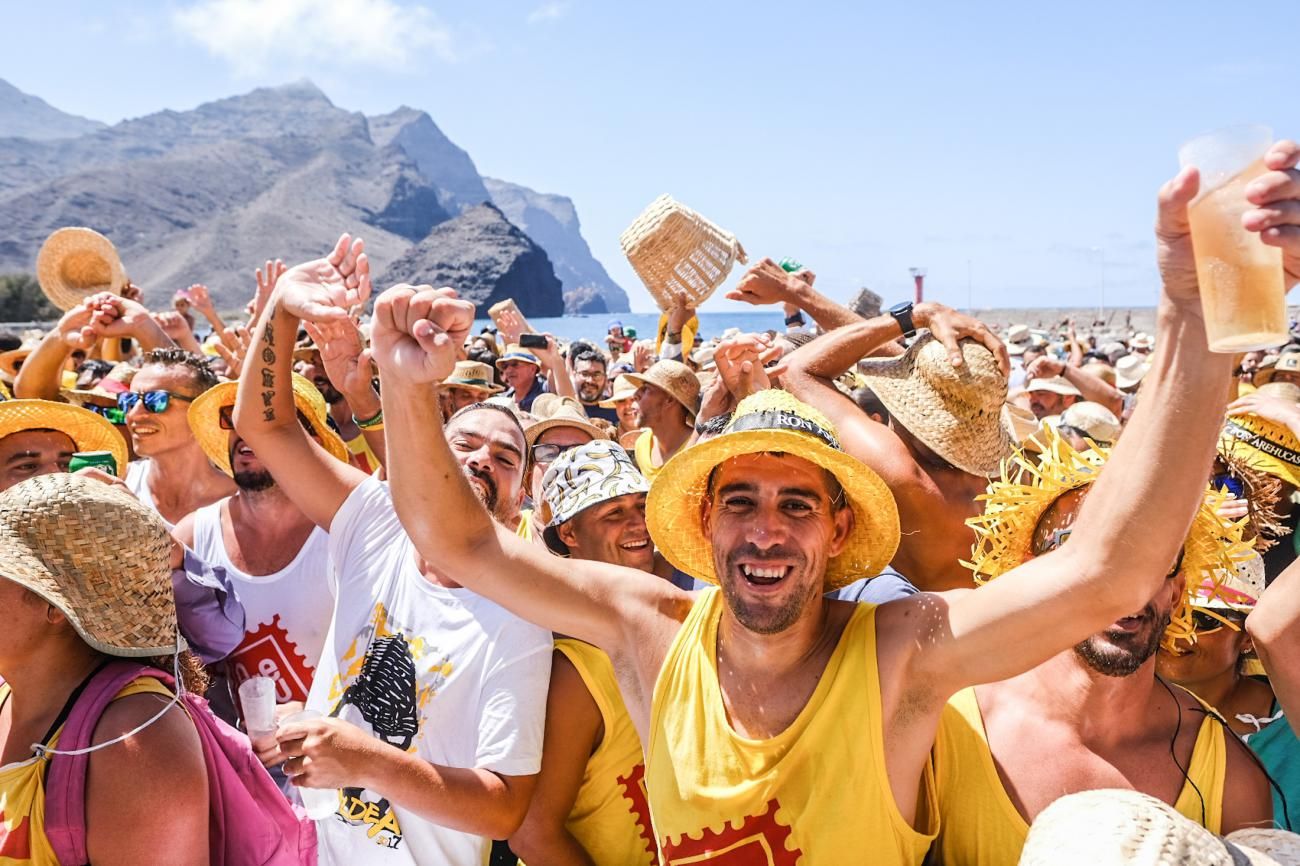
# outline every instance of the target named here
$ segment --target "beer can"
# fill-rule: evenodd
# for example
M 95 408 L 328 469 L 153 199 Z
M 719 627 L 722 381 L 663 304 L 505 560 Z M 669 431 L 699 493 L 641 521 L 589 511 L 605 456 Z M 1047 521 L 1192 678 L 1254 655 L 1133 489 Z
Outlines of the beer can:
M 111 451 L 93 451 L 91 452 L 78 452 L 73 454 L 69 464 L 69 472 L 75 472 L 83 468 L 90 467 L 99 468 L 111 475 L 118 475 L 116 461 Z
M 789 273 L 793 273 L 803 269 L 803 265 L 795 259 L 791 257 L 785 257 L 780 260 L 779 265 L 783 270 Z

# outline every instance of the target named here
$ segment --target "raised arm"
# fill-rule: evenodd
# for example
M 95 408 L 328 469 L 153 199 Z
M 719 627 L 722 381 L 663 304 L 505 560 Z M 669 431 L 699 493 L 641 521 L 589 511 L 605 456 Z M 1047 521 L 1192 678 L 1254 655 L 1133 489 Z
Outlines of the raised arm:
M 1048 356 L 1037 358 L 1026 371 L 1028 379 L 1062 376 L 1078 389 L 1084 400 L 1100 404 L 1114 413 L 1117 417 L 1122 415 L 1123 405 L 1123 394 L 1104 380 L 1080 368 Z
M 1246 627 L 1267 673 L 1274 692 L 1293 728 L 1300 727 L 1300 558 L 1289 566 L 1269 585 L 1246 620 Z
M 809 314 L 822 329 L 828 331 L 859 321 L 861 317 L 846 307 L 836 303 L 814 289 L 815 273 L 805 270 L 789 274 L 770 258 L 764 258 L 747 272 L 735 288 L 726 295 L 727 299 L 738 300 L 755 305 L 790 304 Z M 888 353 L 898 355 L 900 349 Z
M 494 522 L 471 489 L 447 442 L 432 385 L 449 376 L 474 316 L 473 304 L 458 300 L 450 289 L 422 289 L 400 286 L 385 292 L 376 302 L 371 344 L 381 375 L 392 496 L 398 515 L 421 556 L 434 568 L 519 615 L 552 630 L 588 641 L 616 656 L 643 649 L 647 631 L 664 616 L 683 618 L 691 596 L 652 575 L 607 564 L 559 558 Z
M 335 389 L 342 395 L 352 413 L 354 422 L 359 419 L 368 423 L 381 415 L 381 403 L 372 381 L 372 359 L 357 325 L 352 319 L 324 324 L 303 323 L 319 350 L 326 375 Z M 363 438 L 383 467 L 387 465 L 384 430 L 381 417 L 379 424 L 360 429 Z
M 889 640 L 907 646 L 904 682 L 938 700 L 965 686 L 1002 679 L 1025 671 L 1114 621 L 1143 608 L 1160 587 L 1186 537 L 1192 518 L 1204 495 L 1206 471 L 1213 457 L 1232 363 L 1232 356 L 1208 352 L 1186 208 L 1199 186 L 1195 170 L 1185 170 L 1162 189 L 1156 231 L 1164 287 L 1157 316 L 1161 337 L 1140 405 L 1081 509 L 1068 543 L 1013 570 L 977 590 L 939 596 L 923 595 L 886 607 L 881 627 L 890 632 Z M 1294 178 L 1300 149 L 1283 142 L 1267 157 L 1274 173 Z M 1292 232 L 1264 234 L 1264 242 L 1283 247 L 1291 262 L 1300 262 L 1300 237 Z M 1300 198 L 1300 186 L 1293 179 L 1291 197 Z M 1288 269 L 1288 286 L 1297 276 Z
M 234 417 L 236 428 L 290 499 L 317 525 L 328 530 L 335 514 L 354 488 L 368 477 L 360 469 L 333 458 L 311 438 L 298 421 L 292 390 L 292 353 L 300 319 L 326 324 L 347 320 L 351 307 L 364 302 L 369 293 L 369 267 L 362 242 L 344 234 L 328 257 L 294 267 L 279 278 L 257 327 L 239 381 Z

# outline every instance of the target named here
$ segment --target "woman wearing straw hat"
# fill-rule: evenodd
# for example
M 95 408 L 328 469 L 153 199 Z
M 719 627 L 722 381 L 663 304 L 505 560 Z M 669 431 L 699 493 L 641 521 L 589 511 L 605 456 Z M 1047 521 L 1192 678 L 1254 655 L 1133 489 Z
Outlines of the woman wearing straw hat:
M 841 862 L 848 851 L 881 863 L 920 863 L 935 832 L 929 756 L 946 697 L 967 685 L 1014 676 L 1146 603 L 1163 582 L 1204 488 L 1200 473 L 1170 471 L 1208 461 L 1218 423 L 1204 413 L 1173 415 L 1186 401 L 1209 404 L 1226 396 L 1230 358 L 1208 353 L 1183 212 L 1195 189 L 1185 174 L 1162 192 L 1161 246 L 1167 276 L 1160 321 L 1178 351 L 1158 354 L 1144 402 L 1117 450 L 1114 466 L 1098 480 L 1074 530 L 1075 543 L 976 590 L 939 596 L 924 593 L 877 607 L 824 600 L 823 591 L 881 570 L 899 543 L 894 500 L 880 476 L 844 452 L 829 420 L 783 391 L 765 390 L 742 401 L 724 432 L 685 450 L 664 465 L 646 503 L 651 534 L 667 558 L 681 569 L 722 587 L 692 594 L 640 572 L 595 563 L 558 560 L 492 523 L 440 437 L 441 418 L 429 385 L 451 374 L 462 337 L 474 320 L 473 306 L 444 291 L 394 287 L 376 301 L 373 343 L 382 375 L 394 503 L 418 550 L 459 582 L 553 630 L 580 638 L 621 659 L 619 685 L 646 749 L 646 784 L 663 858 L 671 861 L 775 852 L 808 866 Z M 1132 526 L 1141 522 L 1142 544 L 1132 543 Z M 1158 493 L 1161 509 L 1146 504 Z

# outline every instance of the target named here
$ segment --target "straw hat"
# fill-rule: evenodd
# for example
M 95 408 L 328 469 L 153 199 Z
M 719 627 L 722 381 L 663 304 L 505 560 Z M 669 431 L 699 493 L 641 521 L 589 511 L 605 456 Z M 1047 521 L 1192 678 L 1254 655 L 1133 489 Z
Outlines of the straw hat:
M 233 381 L 222 383 L 206 391 L 192 402 L 186 416 L 191 430 L 209 460 L 226 474 L 233 476 L 229 455 L 229 431 L 220 427 L 219 414 L 221 407 L 235 405 L 238 383 Z M 312 383 L 304 377 L 295 373 L 292 377 L 295 408 L 308 419 L 323 448 L 332 456 L 343 462 L 349 462 L 348 449 L 340 437 L 328 424 L 328 412 L 324 399 Z
M 1250 558 L 1236 563 L 1234 569 L 1218 575 L 1219 580 L 1205 579 L 1195 590 L 1191 600 L 1192 607 L 1226 610 L 1248 613 L 1253 609 L 1266 587 L 1265 565 L 1262 556 L 1255 555 Z
M 964 361 L 961 367 L 954 367 L 943 344 L 926 332 L 900 357 L 860 362 L 858 369 L 868 385 L 898 422 L 946 461 L 965 472 L 988 477 L 997 473 L 1000 462 L 1012 452 L 1011 422 L 1003 413 L 1008 384 L 991 352 L 972 339 L 961 342 Z
M 442 389 L 459 388 L 495 394 L 502 392 L 506 389 L 495 383 L 492 367 L 484 363 L 469 360 L 456 362 L 452 375 L 439 384 Z
M 1078 452 L 1050 428 L 1037 437 L 1043 450 L 1034 456 L 1020 451 L 1003 465 L 1002 474 L 977 498 L 984 502 L 984 512 L 965 521 L 976 533 L 970 561 L 962 563 L 974 572 L 976 582 L 982 584 L 1020 566 L 1031 553 L 1034 532 L 1044 512 L 1064 494 L 1093 484 L 1109 457 L 1109 451 L 1094 445 Z M 1171 622 L 1164 635 L 1164 645 L 1169 646 L 1192 635 L 1190 598 L 1203 579 L 1233 571 L 1235 563 L 1253 556 L 1253 547 L 1241 537 L 1246 520 L 1226 525 L 1216 514 L 1217 507 L 1231 496 L 1225 492 L 1207 489 L 1183 545 L 1182 571 L 1186 576 L 1187 591 L 1171 613 Z
M 1129 342 L 1130 347 L 1134 349 L 1144 349 L 1149 350 L 1154 348 L 1155 342 L 1154 337 L 1144 332 L 1138 332 Z
M 117 406 L 118 395 L 127 391 L 137 369 L 128 362 L 118 362 L 96 385 L 89 389 L 68 389 L 64 394 L 81 405 L 90 404 L 104 406 Z
M 127 282 L 127 277 L 115 247 L 106 237 L 91 229 L 83 227 L 70 227 L 57 230 L 47 238 L 38 253 L 36 265 L 38 283 L 48 299 L 59 309 L 66 311 L 71 309 L 87 297 L 98 292 L 120 293 Z
M 515 344 L 510 344 L 507 348 L 505 353 L 499 357 L 495 363 L 497 368 L 500 370 L 504 363 L 511 361 L 518 361 L 534 365 L 540 369 L 541 363 L 537 356 L 531 352 Z
M 1279 356 L 1274 363 L 1258 368 L 1253 377 L 1253 384 L 1261 386 L 1272 382 L 1277 373 L 1286 372 L 1300 375 L 1300 353 L 1288 352 Z
M 567 546 L 560 540 L 555 529 L 591 507 L 625 495 L 647 493 L 651 487 L 626 451 L 616 443 L 605 440 L 597 440 L 563 452 L 548 468 L 542 480 L 543 494 L 549 515 L 543 537 L 548 546 L 557 553 L 568 554 Z
M 1113 444 L 1118 438 L 1122 429 L 1119 421 L 1108 408 L 1093 402 L 1083 401 L 1071 405 L 1060 415 L 1058 425 L 1071 427 L 1083 432 L 1085 436 L 1097 444 L 1107 446 Z
M 22 431 L 49 429 L 64 433 L 71 438 L 77 452 L 108 451 L 114 456 L 119 478 L 125 471 L 128 460 L 127 444 L 123 437 L 107 419 L 84 408 L 67 403 L 30 399 L 0 401 L 0 440 Z
M 647 501 L 647 522 L 653 539 L 664 556 L 680 570 L 714 584 L 718 583 L 710 540 L 703 534 L 702 505 L 712 470 L 730 458 L 752 453 L 783 452 L 808 461 L 831 472 L 842 486 L 856 521 L 842 552 L 828 562 L 824 582 L 827 590 L 839 588 L 855 580 L 878 575 L 892 559 L 900 539 L 897 505 L 887 485 L 875 472 L 843 451 L 833 425 L 820 413 L 782 390 L 763 390 L 741 401 L 723 433 L 677 452 L 658 472 Z
M 1227 418 L 1222 431 L 1218 451 L 1242 459 L 1249 468 L 1264 472 L 1300 488 L 1300 441 L 1288 427 L 1255 415 L 1235 415 Z M 1300 397 L 1300 387 L 1289 383 L 1274 382 L 1260 388 L 1256 393 L 1273 394 Z
M 33 333 L 25 333 L 19 348 L 0 353 L 0 379 L 8 383 L 13 383 L 19 371 L 19 367 L 41 343 L 43 335 L 40 331 Z
M 628 373 L 623 377 L 638 387 L 644 384 L 655 386 L 666 392 L 675 400 L 686 408 L 693 418 L 698 412 L 700 399 L 700 384 L 696 374 L 681 362 L 666 359 L 657 361 L 643 373 Z
M 601 401 L 598 405 L 603 408 L 617 408 L 617 404 L 625 400 L 632 399 L 638 389 L 638 385 L 634 383 L 624 374 L 620 374 L 614 379 L 611 395 L 607 400 Z
M 1225 866 L 1295 866 L 1300 863 L 1300 836 L 1280 830 L 1240 830 L 1222 839 L 1158 799 L 1132 790 L 1100 789 L 1063 796 L 1041 811 L 1031 826 L 1019 859 L 1020 866 Z
M 1123 390 L 1127 390 L 1136 387 L 1150 370 L 1152 365 L 1143 355 L 1131 354 L 1121 358 L 1115 363 L 1116 377 L 1115 386 Z
M 587 416 L 580 402 L 572 398 L 551 394 L 541 394 L 535 400 L 530 413 L 539 420 L 525 427 L 526 442 L 530 448 L 547 431 L 556 427 L 570 427 L 589 434 L 595 439 L 609 439 L 605 431 L 593 423 Z
M 1080 391 L 1063 376 L 1054 376 L 1056 377 L 1037 378 L 1026 384 L 1025 390 L 1029 392 L 1050 392 L 1065 396 L 1082 396 Z
M 1032 335 L 1028 325 L 1018 324 L 1009 328 L 1004 339 L 1007 346 L 1008 353 L 1014 356 L 1022 355 L 1026 349 L 1030 346 Z
M 93 648 L 109 655 L 135 657 L 171 654 L 177 650 L 178 637 L 170 567 L 171 536 L 155 512 L 124 491 L 96 480 L 60 473 L 32 477 L 0 494 L 0 575 L 29 589 L 64 613 L 79 635 Z

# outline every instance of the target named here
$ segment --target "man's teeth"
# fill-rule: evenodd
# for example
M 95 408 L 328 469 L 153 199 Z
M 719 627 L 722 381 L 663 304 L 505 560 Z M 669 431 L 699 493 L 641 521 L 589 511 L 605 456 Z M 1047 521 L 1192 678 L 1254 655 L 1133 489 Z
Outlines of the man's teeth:
M 620 546 L 626 550 L 639 550 L 643 549 L 649 545 L 649 540 L 643 540 L 641 541 L 624 543 Z
M 779 567 L 763 568 L 752 566 L 742 565 L 741 568 L 743 574 L 748 577 L 754 577 L 764 579 L 775 579 L 783 577 L 786 572 L 786 567 Z

